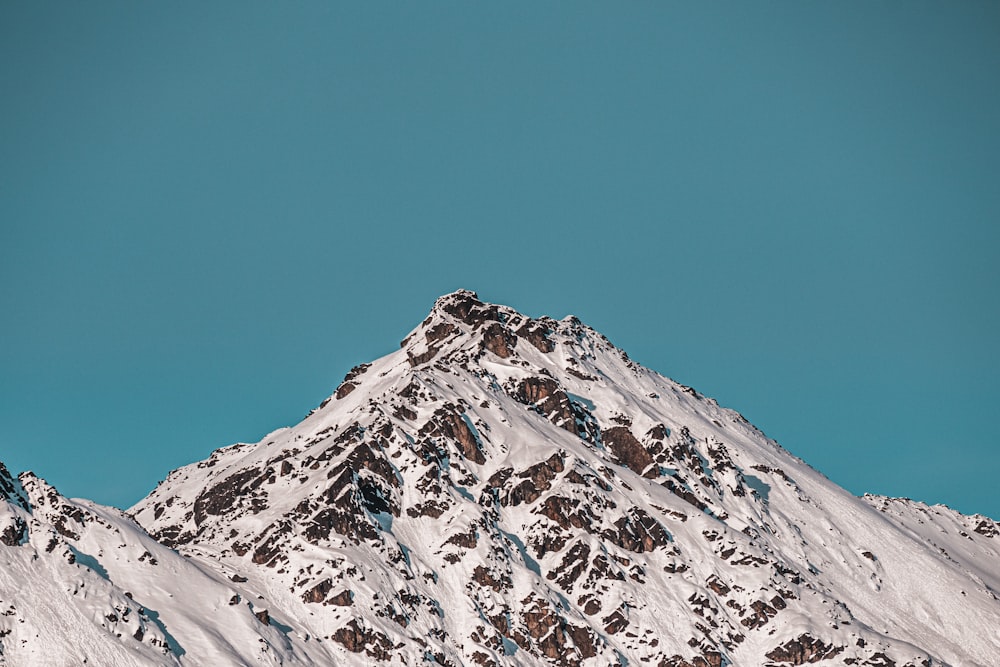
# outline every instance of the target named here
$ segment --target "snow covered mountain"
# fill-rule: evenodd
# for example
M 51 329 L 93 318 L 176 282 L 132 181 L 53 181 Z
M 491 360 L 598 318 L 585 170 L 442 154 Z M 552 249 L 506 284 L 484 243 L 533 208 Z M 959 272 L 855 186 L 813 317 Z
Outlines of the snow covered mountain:
M 34 475 L 0 475 L 0 661 L 12 664 L 243 664 L 638 665 L 681 667 L 788 665 L 1000 665 L 1000 529 L 992 520 L 899 498 L 854 497 L 764 436 L 737 413 L 642 366 L 577 319 L 533 319 L 461 291 L 439 298 L 428 318 L 405 337 L 398 352 L 353 369 L 334 393 L 298 425 L 272 433 L 256 444 L 236 444 L 172 473 L 128 514 L 61 496 Z

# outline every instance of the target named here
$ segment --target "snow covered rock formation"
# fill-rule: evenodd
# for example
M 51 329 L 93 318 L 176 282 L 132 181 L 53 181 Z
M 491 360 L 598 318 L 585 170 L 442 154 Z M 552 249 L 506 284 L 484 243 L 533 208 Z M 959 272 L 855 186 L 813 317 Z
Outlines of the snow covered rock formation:
M 577 319 L 533 319 L 462 290 L 443 297 L 393 354 L 353 369 L 334 393 L 298 425 L 272 433 L 256 444 L 236 444 L 172 473 L 129 515 L 86 502 L 66 500 L 31 474 L 0 477 L 0 605 L 14 616 L 0 616 L 0 645 L 11 664 L 39 664 L 34 655 L 93 656 L 87 664 L 610 665 L 701 667 L 820 664 L 887 666 L 1000 665 L 1000 529 L 993 521 L 901 499 L 854 497 L 767 438 L 734 411 L 641 366 Z M 57 603 L 86 619 L 48 622 L 40 608 Z M 89 644 L 81 644 L 66 624 L 85 626 Z

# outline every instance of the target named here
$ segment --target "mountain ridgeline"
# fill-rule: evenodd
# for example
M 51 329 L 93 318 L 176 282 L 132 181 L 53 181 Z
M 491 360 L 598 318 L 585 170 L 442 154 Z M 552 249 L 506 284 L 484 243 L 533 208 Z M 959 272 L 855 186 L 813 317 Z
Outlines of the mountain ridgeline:
M 1000 529 L 993 520 L 904 499 L 852 496 L 766 437 L 737 413 L 642 366 L 577 319 L 534 319 L 463 290 L 442 297 L 396 352 L 351 370 L 335 392 L 299 424 L 267 435 L 261 442 L 220 448 L 205 460 L 174 471 L 127 514 L 83 500 L 68 500 L 31 472 L 14 478 L 0 465 L 0 665 L 513 665 L 703 667 L 819 664 L 894 667 L 1000 665 Z

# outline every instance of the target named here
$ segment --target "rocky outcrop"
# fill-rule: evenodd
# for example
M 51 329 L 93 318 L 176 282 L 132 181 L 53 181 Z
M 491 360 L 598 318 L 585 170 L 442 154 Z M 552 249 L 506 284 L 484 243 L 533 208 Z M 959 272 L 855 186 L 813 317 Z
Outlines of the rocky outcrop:
M 342 645 L 353 653 L 364 653 L 370 658 L 377 661 L 385 661 L 391 659 L 393 644 L 387 636 L 375 630 L 362 627 L 356 619 L 351 619 L 348 624 L 337 630 L 331 638 Z
M 554 379 L 546 377 L 529 377 L 520 381 L 515 387 L 512 393 L 515 400 L 530 406 L 537 412 L 545 417 L 556 426 L 570 432 L 591 443 L 597 443 L 600 438 L 597 422 L 584 405 L 573 401 Z
M 659 472 L 655 465 L 653 457 L 631 432 L 627 426 L 616 426 L 602 432 L 601 437 L 602 441 L 613 453 L 619 462 L 641 475 L 651 478 L 659 477 Z
M 358 385 L 358 378 L 367 371 L 371 364 L 361 364 L 352 368 L 345 377 L 341 384 L 335 392 L 335 398 L 338 400 L 342 399 L 351 393 Z
M 504 359 L 509 358 L 514 352 L 517 342 L 517 336 L 512 333 L 504 326 L 497 322 L 491 324 L 485 328 L 482 334 L 481 344 L 483 348 L 488 350 L 497 356 Z
M 815 663 L 833 658 L 844 651 L 844 646 L 835 647 L 807 634 L 802 634 L 798 638 L 791 640 L 780 646 L 766 653 L 767 658 L 778 663 L 788 665 L 801 665 L 809 663 Z

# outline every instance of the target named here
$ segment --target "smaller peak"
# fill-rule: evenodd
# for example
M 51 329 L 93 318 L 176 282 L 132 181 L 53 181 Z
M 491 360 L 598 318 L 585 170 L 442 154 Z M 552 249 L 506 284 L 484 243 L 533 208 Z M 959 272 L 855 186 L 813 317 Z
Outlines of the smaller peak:
M 37 493 L 49 495 L 58 494 L 55 488 L 43 478 L 37 475 L 32 470 L 28 470 L 18 474 L 18 481 L 24 490 L 31 496 Z

